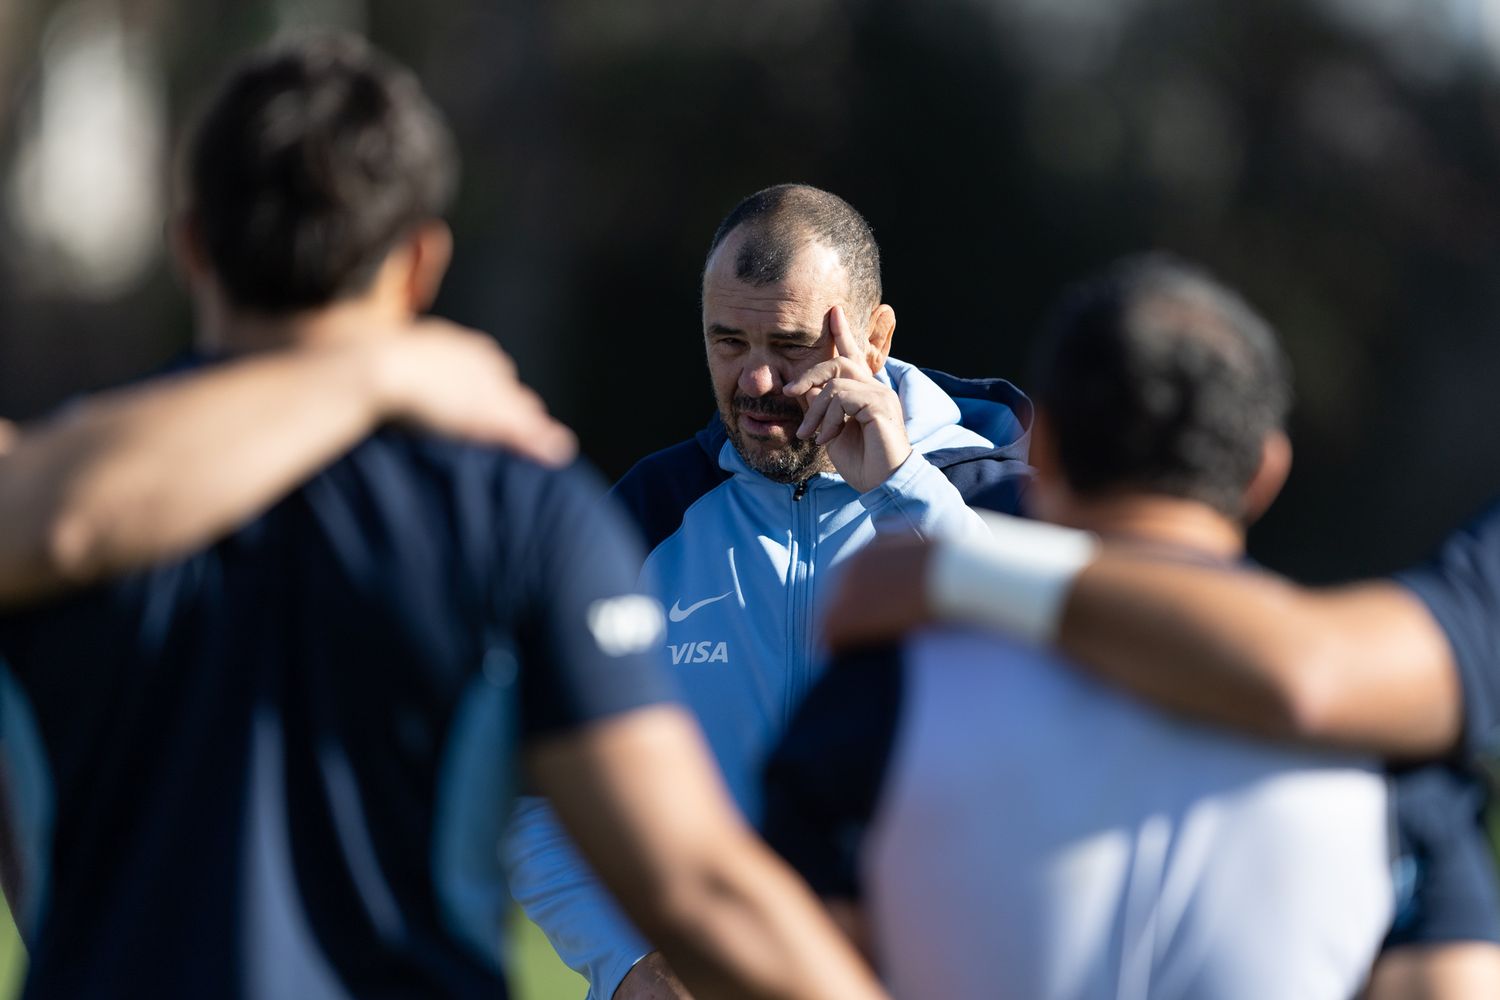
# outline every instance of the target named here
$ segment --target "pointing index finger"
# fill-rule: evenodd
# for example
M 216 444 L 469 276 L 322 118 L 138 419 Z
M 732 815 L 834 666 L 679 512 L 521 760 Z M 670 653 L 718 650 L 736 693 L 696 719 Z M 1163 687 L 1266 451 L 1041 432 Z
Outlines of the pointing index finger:
M 843 308 L 836 305 L 829 310 L 829 325 L 836 356 L 859 361 L 861 353 Z

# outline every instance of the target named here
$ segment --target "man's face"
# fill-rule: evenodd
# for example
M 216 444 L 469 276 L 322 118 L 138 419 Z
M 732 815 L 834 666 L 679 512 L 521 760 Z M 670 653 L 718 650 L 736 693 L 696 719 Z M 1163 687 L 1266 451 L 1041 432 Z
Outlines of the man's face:
M 784 280 L 756 288 L 735 276 L 735 261 L 744 233 L 736 230 L 717 249 L 704 275 L 703 318 L 707 357 L 716 402 L 732 443 L 750 467 L 777 482 L 794 483 L 831 468 L 824 448 L 813 441 L 797 439 L 796 432 L 810 400 L 784 396 L 783 387 L 811 367 L 835 356 L 827 315 L 835 304 L 849 311 L 847 274 L 835 251 L 820 244 L 809 244 L 797 253 Z M 850 313 L 857 337 L 865 336 L 863 318 Z

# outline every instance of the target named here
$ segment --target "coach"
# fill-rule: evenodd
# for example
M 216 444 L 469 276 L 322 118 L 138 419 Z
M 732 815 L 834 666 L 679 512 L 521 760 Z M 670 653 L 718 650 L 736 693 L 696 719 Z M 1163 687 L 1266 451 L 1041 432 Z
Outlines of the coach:
M 780 185 L 755 193 L 733 209 L 712 238 L 703 278 L 703 333 L 717 413 L 694 438 L 643 459 L 614 490 L 642 526 L 650 551 L 643 574 L 658 584 L 670 616 L 668 639 L 684 692 L 697 712 L 735 798 L 753 819 L 759 812 L 759 767 L 816 674 L 815 631 L 830 571 L 846 556 L 884 532 L 953 537 L 987 531 L 969 504 L 1011 512 L 1030 475 L 1025 460 L 1032 406 L 1016 388 L 1003 380 L 969 381 L 919 369 L 890 357 L 896 313 L 882 298 L 879 250 L 868 223 L 840 197 L 806 185 Z M 683 995 L 657 958 L 636 964 L 650 949 L 600 891 L 539 801 L 519 808 L 508 845 L 511 890 L 568 964 L 585 974 L 596 998 Z

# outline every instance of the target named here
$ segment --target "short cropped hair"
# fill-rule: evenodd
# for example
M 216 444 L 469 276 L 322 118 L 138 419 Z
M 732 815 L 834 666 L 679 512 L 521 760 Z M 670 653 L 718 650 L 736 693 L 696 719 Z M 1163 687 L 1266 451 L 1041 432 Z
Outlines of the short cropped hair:
M 1053 425 L 1062 473 L 1071 488 L 1084 496 L 1129 491 L 1167 495 L 1204 502 L 1227 516 L 1241 518 L 1244 493 L 1260 464 L 1265 437 L 1283 427 L 1291 402 L 1290 368 L 1270 326 L 1239 296 L 1198 267 L 1162 254 L 1125 258 L 1099 276 L 1071 288 L 1045 328 L 1035 362 L 1032 387 Z
M 234 306 L 273 315 L 322 306 L 367 289 L 388 252 L 414 227 L 445 212 L 457 183 L 457 158 L 448 128 L 412 74 L 355 36 L 319 32 L 283 41 L 251 54 L 233 69 L 203 113 L 184 151 L 182 175 L 186 207 L 209 262 Z
M 729 235 L 744 226 L 747 235 L 735 258 L 735 277 L 757 288 L 784 280 L 796 255 L 808 245 L 821 244 L 835 251 L 848 276 L 850 303 L 862 309 L 873 309 L 882 298 L 880 252 L 869 223 L 846 201 L 829 192 L 804 184 L 781 184 L 758 191 L 737 204 L 719 225 L 711 242 L 704 268 Z

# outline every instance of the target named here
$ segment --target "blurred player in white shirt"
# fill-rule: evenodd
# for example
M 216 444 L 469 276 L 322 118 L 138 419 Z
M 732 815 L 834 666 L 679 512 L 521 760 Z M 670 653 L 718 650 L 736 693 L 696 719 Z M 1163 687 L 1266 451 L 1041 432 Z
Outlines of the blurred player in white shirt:
M 990 634 L 949 629 L 918 632 L 900 644 L 846 654 L 815 689 L 768 770 L 767 835 L 826 897 L 854 906 L 865 941 L 896 996 L 1235 1000 L 1345 998 L 1359 990 L 1392 917 L 1387 782 L 1371 760 L 1273 747 L 1184 722 L 1061 667 L 1059 654 Z M 1272 501 L 1289 468 L 1290 452 L 1282 427 L 1289 400 L 1289 376 L 1270 329 L 1239 298 L 1193 268 L 1160 257 L 1126 262 L 1072 294 L 1049 332 L 1033 387 L 1040 407 L 1031 454 L 1039 473 L 1030 504 L 1044 518 L 1097 533 L 1153 559 L 1240 571 L 1244 529 Z M 956 595 L 965 592 L 962 558 L 945 573 Z

